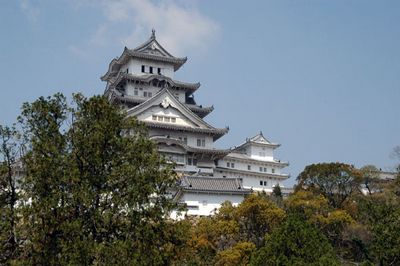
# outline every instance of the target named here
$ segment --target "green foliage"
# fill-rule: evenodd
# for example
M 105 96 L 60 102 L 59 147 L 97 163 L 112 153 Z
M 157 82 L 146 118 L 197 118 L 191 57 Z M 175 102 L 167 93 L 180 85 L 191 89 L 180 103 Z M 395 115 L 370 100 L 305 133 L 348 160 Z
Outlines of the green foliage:
M 251 259 L 251 265 L 339 265 L 334 253 L 333 249 L 326 238 L 318 229 L 297 216 L 289 216 L 284 224 L 274 231 L 266 241 L 266 245 L 257 251 Z
M 165 264 L 177 249 L 170 246 L 179 247 L 181 239 L 176 231 L 178 227 L 166 219 L 176 206 L 169 191 L 175 187 L 176 177 L 172 169 L 157 152 L 154 143 L 147 139 L 146 129 L 134 119 L 126 119 L 123 113 L 111 106 L 105 98 L 97 96 L 87 99 L 78 94 L 74 96 L 74 104 L 69 107 L 64 96 L 57 94 L 53 97 L 41 98 L 31 104 L 24 104 L 20 120 L 29 149 L 24 159 L 26 170 L 23 186 L 27 204 L 23 213 L 26 236 L 24 260 L 26 264 L 54 265 L 65 264 L 94 264 L 107 265 L 119 263 L 129 264 L 160 265 Z
M 249 264 L 251 254 L 256 248 L 254 244 L 250 242 L 240 242 L 231 248 L 220 252 L 217 255 L 215 265 L 226 266 L 240 266 L 238 265 L 244 266 Z
M 0 264 L 4 263 L 17 257 L 18 253 L 18 247 L 19 237 L 16 231 L 19 218 L 17 207 L 17 205 L 19 198 L 18 187 L 18 182 L 16 173 L 18 169 L 17 160 L 19 156 L 18 154 L 20 145 L 18 142 L 18 132 L 13 128 L 0 126 L 0 214 Z
M 398 265 L 400 262 L 400 235 L 397 233 L 400 232 L 400 200 L 392 191 L 388 190 L 381 194 L 372 195 L 372 197 L 363 198 L 360 203 L 361 220 L 366 223 L 370 231 L 371 237 L 371 243 L 370 247 L 371 259 L 376 263 L 383 265 Z
M 335 208 L 342 208 L 348 198 L 354 193 L 359 191 L 359 187 L 362 180 L 362 174 L 350 165 L 339 163 L 322 163 L 318 164 L 314 164 L 307 166 L 297 179 L 299 182 L 299 188 L 306 189 L 320 193 L 327 198 L 331 206 Z
M 13 265 L 303 265 L 338 265 L 338 257 L 343 264 L 382 265 L 399 265 L 400 236 L 396 232 L 400 231 L 400 179 L 390 182 L 378 182 L 373 166 L 368 166 L 358 171 L 349 165 L 340 163 L 308 165 L 300 175 L 297 191 L 287 199 L 283 199 L 280 187 L 276 185 L 271 196 L 264 193 L 250 195 L 237 207 L 226 201 L 215 215 L 210 217 L 188 217 L 180 221 L 169 220 L 171 211 L 178 208 L 171 191 L 176 191 L 177 176 L 170 165 L 158 154 L 155 144 L 148 139 L 146 127 L 109 104 L 105 98 L 97 96 L 88 99 L 79 94 L 74 95 L 71 105 L 61 93 L 52 97 L 40 98 L 34 102 L 24 104 L 20 118 L 21 133 L 14 129 L 0 126 L 0 264 Z M 369 196 L 356 193 L 361 182 L 370 190 Z M 23 182 L 19 185 L 18 174 L 22 170 L 24 174 Z
M 247 197 L 238 207 L 235 213 L 241 227 L 242 232 L 246 235 L 246 240 L 255 243 L 257 247 L 263 246 L 264 238 L 265 234 L 269 233 L 278 225 L 282 222 L 285 217 L 285 211 L 276 206 L 273 202 L 262 196 L 254 194 Z
M 379 171 L 375 166 L 371 165 L 366 165 L 361 168 L 360 171 L 363 179 L 363 183 L 368 192 L 368 194 L 372 194 L 374 192 L 378 192 L 381 187 L 381 180 L 379 179 L 379 175 L 378 173 Z

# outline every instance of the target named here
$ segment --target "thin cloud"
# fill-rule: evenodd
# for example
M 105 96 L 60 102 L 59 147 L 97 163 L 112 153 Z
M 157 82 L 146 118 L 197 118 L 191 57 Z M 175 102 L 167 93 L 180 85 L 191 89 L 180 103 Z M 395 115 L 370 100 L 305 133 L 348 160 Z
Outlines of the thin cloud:
M 201 13 L 191 1 L 189 4 L 175 0 L 164 0 L 156 2 L 145 0 L 132 0 L 98 1 L 95 3 L 89 0 L 86 4 L 95 5 L 100 5 L 104 15 L 104 20 L 90 38 L 86 45 L 91 47 L 96 46 L 115 45 L 116 40 L 118 45 L 123 46 L 127 46 L 133 48 L 148 38 L 152 28 L 156 29 L 157 38 L 163 45 L 168 50 L 173 54 L 179 56 L 198 50 L 203 51 L 210 45 L 217 36 L 219 29 L 218 23 Z
M 28 19 L 32 21 L 32 22 L 36 22 L 39 16 L 40 12 L 40 10 L 38 6 L 33 3 L 29 0 L 21 0 L 19 1 L 21 10 L 24 12 Z

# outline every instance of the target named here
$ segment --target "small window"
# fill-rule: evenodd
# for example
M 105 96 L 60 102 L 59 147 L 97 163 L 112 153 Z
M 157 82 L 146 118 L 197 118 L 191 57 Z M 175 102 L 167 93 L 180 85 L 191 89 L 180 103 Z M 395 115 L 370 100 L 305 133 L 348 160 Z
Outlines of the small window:
M 267 168 L 264 167 L 264 172 L 267 172 Z
M 152 92 L 148 92 L 148 97 L 152 97 Z
M 171 122 L 174 123 L 176 122 L 176 118 L 171 118 Z
M 200 147 L 201 145 L 201 139 L 197 139 L 197 146 Z
M 148 95 L 148 94 L 145 90 L 143 93 L 144 98 L 145 97 L 149 96 Z
M 193 165 L 197 165 L 197 159 L 193 158 Z
M 260 181 L 260 185 L 262 186 L 263 185 L 263 181 Z
M 205 147 L 205 139 L 202 139 L 202 147 Z
M 229 169 L 230 165 L 230 162 L 227 162 L 227 166 Z
M 190 165 L 192 165 L 192 158 L 188 158 L 187 160 L 187 164 Z
M 232 162 L 231 164 L 231 168 L 234 168 L 235 166 L 236 165 Z
M 187 137 L 184 137 L 183 140 L 186 145 L 187 143 Z
M 157 116 L 153 115 L 152 118 L 152 120 L 155 120 L 153 121 L 157 120 Z
M 127 68 L 126 71 L 126 73 L 129 73 L 129 68 Z
M 267 181 L 264 181 L 264 186 L 267 186 Z
M 170 122 L 170 117 L 166 117 L 164 118 L 165 122 Z
M 275 173 L 275 169 L 273 167 L 272 169 L 272 173 Z
M 152 75 L 153 71 L 153 67 L 150 66 L 149 69 L 149 73 L 151 73 Z
M 134 90 L 134 95 L 137 96 L 138 96 L 138 89 L 136 87 Z
M 259 171 L 262 172 L 263 170 L 263 168 L 261 167 L 259 167 Z
M 158 116 L 158 121 L 163 121 L 163 117 L 162 116 Z
M 157 74 L 158 73 L 160 76 L 161 74 L 161 68 L 158 68 Z
M 249 170 L 251 170 L 251 165 L 248 165 L 247 168 Z
M 145 66 L 143 65 L 142 64 L 141 69 L 142 73 L 145 73 Z

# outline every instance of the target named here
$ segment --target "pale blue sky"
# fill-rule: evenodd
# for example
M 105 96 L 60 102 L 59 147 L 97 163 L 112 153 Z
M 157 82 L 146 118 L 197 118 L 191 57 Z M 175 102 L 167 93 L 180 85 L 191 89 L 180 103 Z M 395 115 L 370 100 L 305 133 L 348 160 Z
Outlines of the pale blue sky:
M 393 147 L 400 144 L 400 1 L 353 1 L 349 0 L 293 1 L 154 1 L 134 0 L 100 1 L 88 0 L 35 0 L 10 1 L 2 0 L 0 11 L 0 51 L 1 105 L 0 124 L 9 124 L 15 121 L 22 103 L 60 91 L 67 95 L 79 91 L 88 96 L 103 93 L 105 84 L 98 78 L 106 71 L 110 60 L 120 55 L 125 45 L 133 48 L 148 39 L 152 27 L 156 28 L 158 39 L 165 48 L 178 56 L 187 56 L 189 60 L 175 77 L 184 81 L 203 83 L 196 95 L 197 102 L 204 105 L 214 105 L 215 110 L 206 120 L 217 127 L 230 126 L 230 133 L 217 142 L 217 147 L 228 147 L 240 144 L 247 137 L 253 136 L 261 130 L 270 141 L 283 143 L 277 152 L 279 158 L 291 162 L 286 171 L 292 175 L 291 182 L 306 165 L 317 162 L 339 161 L 357 165 L 374 164 L 380 168 L 389 169 L 397 163 L 390 157 Z

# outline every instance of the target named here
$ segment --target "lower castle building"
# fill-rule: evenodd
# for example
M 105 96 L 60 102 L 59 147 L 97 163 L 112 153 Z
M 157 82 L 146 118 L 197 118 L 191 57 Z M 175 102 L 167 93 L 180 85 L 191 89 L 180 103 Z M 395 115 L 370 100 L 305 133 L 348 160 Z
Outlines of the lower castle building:
M 107 83 L 105 94 L 112 103 L 123 107 L 126 111 L 127 116 L 133 116 L 146 124 L 149 130 L 149 137 L 157 143 L 159 151 L 168 159 L 176 163 L 176 171 L 181 175 L 180 189 L 174 198 L 187 205 L 187 215 L 209 215 L 215 212 L 225 200 L 229 200 L 235 205 L 239 204 L 245 196 L 256 191 L 264 191 L 270 194 L 274 186 L 281 184 L 289 176 L 280 171 L 289 164 L 274 158 L 274 150 L 281 145 L 269 141 L 261 132 L 252 138 L 248 138 L 239 146 L 227 149 L 218 149 L 214 147 L 214 142 L 229 132 L 229 128 L 215 128 L 203 119 L 214 110 L 213 106 L 207 107 L 197 104 L 194 98 L 194 93 L 200 88 L 200 83 L 192 83 L 175 80 L 173 75 L 188 59 L 174 57 L 157 42 L 153 29 L 150 39 L 134 49 L 125 48 L 121 56 L 114 59 L 110 62 L 108 71 L 100 78 Z

